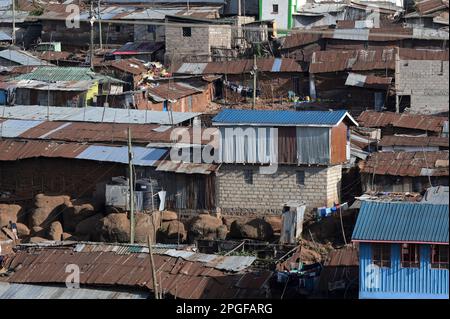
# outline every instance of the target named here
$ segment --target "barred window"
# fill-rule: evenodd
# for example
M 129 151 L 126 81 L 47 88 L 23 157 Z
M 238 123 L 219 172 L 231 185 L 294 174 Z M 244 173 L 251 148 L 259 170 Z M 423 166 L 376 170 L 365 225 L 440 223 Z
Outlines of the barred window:
M 372 244 L 372 263 L 380 267 L 391 267 L 391 245 L 389 244 Z
M 191 37 L 192 35 L 192 31 L 191 27 L 183 27 L 182 29 L 183 37 Z
M 402 244 L 401 253 L 401 266 L 405 268 L 419 268 L 420 266 L 420 255 L 419 250 L 420 246 L 416 244 Z
M 449 269 L 449 246 L 447 245 L 431 245 L 431 268 L 438 269 Z

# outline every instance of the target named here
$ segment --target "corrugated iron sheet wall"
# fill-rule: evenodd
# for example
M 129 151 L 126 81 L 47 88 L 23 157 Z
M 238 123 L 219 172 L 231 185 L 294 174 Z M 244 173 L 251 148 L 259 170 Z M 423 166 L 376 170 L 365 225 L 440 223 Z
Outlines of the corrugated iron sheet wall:
M 219 151 L 219 161 L 226 163 L 265 163 L 276 162 L 277 157 L 275 157 L 277 154 L 276 149 L 278 145 L 278 142 L 275 138 L 275 133 L 273 128 L 241 126 L 243 127 L 220 128 L 222 145 Z
M 297 127 L 297 155 L 299 164 L 330 164 L 330 129 L 326 127 Z
M 409 294 L 429 294 L 429 298 L 433 298 L 433 295 L 447 295 L 448 299 L 449 289 L 449 270 L 430 269 L 430 245 L 421 245 L 420 250 L 420 268 L 402 268 L 400 264 L 400 244 L 393 244 L 391 252 L 391 268 L 380 268 L 380 273 L 379 288 L 370 288 L 369 282 L 370 278 L 366 272 L 372 261 L 371 244 L 367 243 L 360 243 L 360 295 L 378 294 L 379 297 L 399 297 L 400 293 Z
M 278 159 L 279 163 L 288 164 L 297 164 L 297 158 L 296 127 L 279 127 L 278 130 Z

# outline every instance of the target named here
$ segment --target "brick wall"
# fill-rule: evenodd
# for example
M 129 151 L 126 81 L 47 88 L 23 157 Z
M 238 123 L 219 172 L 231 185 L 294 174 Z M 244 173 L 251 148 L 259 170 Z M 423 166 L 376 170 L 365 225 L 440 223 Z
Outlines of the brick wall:
M 395 82 L 396 86 L 397 95 L 411 95 L 411 112 L 423 114 L 434 114 L 444 112 L 448 112 L 449 94 L 449 61 L 413 60 L 402 60 L 398 62 Z
M 224 214 L 229 214 L 252 213 L 257 212 L 261 214 L 280 213 L 283 204 L 290 200 L 304 200 L 309 207 L 329 206 L 339 201 L 341 174 L 342 167 L 339 165 L 328 167 L 302 167 L 284 165 L 279 167 L 276 173 L 272 175 L 265 175 L 259 174 L 259 166 L 247 165 L 222 165 L 218 171 L 216 181 L 217 205 Z M 244 170 L 253 170 L 253 184 L 246 184 L 244 177 Z M 297 176 L 296 172 L 300 170 L 305 171 L 305 178 L 304 185 L 297 184 Z

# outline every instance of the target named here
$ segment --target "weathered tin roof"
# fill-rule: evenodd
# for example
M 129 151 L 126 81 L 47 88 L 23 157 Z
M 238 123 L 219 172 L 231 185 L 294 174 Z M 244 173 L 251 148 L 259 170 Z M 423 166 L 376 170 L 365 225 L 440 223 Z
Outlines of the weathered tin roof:
M 399 136 L 384 136 L 378 145 L 381 146 L 419 146 L 424 147 L 433 146 L 444 147 L 449 148 L 449 137 L 427 136 L 407 136 L 401 135 Z
M 74 158 L 106 162 L 110 162 L 128 164 L 128 146 L 123 146 L 119 147 L 95 145 L 90 145 L 82 152 Z M 154 166 L 156 162 L 162 158 L 167 153 L 167 149 L 162 149 L 139 147 L 132 147 L 133 157 L 133 164 L 140 166 Z
M 345 83 L 345 85 L 352 86 L 354 86 L 366 88 L 379 88 L 386 89 L 392 82 L 392 77 L 382 77 L 371 75 L 366 75 L 354 73 L 349 73 Z
M 0 117 L 11 119 L 36 120 L 67 121 L 80 122 L 110 123 L 139 124 L 147 124 L 176 125 L 188 121 L 201 114 L 192 112 L 172 112 L 172 119 L 169 112 L 144 110 L 126 109 L 95 107 L 87 107 L 83 108 L 44 106 L 20 105 L 18 106 L 0 106 Z
M 0 30 L 0 41 L 12 41 L 12 38 L 10 34 L 9 36 L 9 34 L 5 32 Z
M 192 163 L 177 162 L 168 160 L 161 161 L 155 171 L 161 171 L 178 173 L 189 174 L 205 174 L 207 175 L 213 172 L 217 169 L 217 165 L 212 164 Z
M 449 205 L 434 205 L 430 204 L 382 202 L 364 201 L 362 203 L 352 237 L 352 241 L 370 241 L 393 242 L 436 243 L 449 244 Z
M 382 152 L 372 153 L 364 163 L 361 169 L 361 172 L 371 174 L 383 175 L 416 177 L 421 176 L 449 176 L 449 151 L 421 152 Z
M 358 125 L 356 121 L 345 110 L 327 111 L 286 111 L 264 110 L 247 110 L 225 109 L 213 118 L 213 125 L 257 125 L 262 124 L 266 125 L 283 126 L 334 126 L 340 123 L 344 118 L 348 118 L 353 125 Z
M 112 146 L 90 145 L 78 143 L 72 143 L 50 142 L 31 140 L 4 140 L 0 142 L 0 161 L 13 161 L 23 159 L 41 157 L 79 159 L 128 164 L 128 150 L 126 146 Z M 161 149 L 138 147 L 133 147 L 133 164 L 141 166 L 154 166 L 166 153 L 167 149 Z
M 117 254 L 113 251 L 103 252 L 75 251 L 73 247 L 65 246 L 32 248 L 23 248 L 6 260 L 5 267 L 16 270 L 6 279 L 9 283 L 42 284 L 64 284 L 67 276 L 65 272 L 66 266 L 73 263 L 80 267 L 80 284 L 86 287 L 97 285 L 130 288 L 141 288 L 154 289 L 152 274 L 148 253 L 141 252 L 125 254 Z M 272 275 L 271 271 L 251 271 L 248 267 L 241 269 L 241 265 L 248 265 L 248 258 L 244 257 L 245 263 L 237 263 L 233 268 L 237 267 L 241 270 L 231 272 L 214 268 L 223 266 L 219 263 L 211 267 L 206 261 L 195 261 L 167 255 L 154 254 L 154 263 L 159 285 L 165 294 L 185 299 L 216 298 L 265 298 L 267 284 Z M 214 256 L 221 259 L 225 256 Z M 101 244 L 107 246 L 112 244 Z
M 45 66 L 34 69 L 32 72 L 18 76 L 16 80 L 32 80 L 52 82 L 61 81 L 69 81 L 92 80 L 98 80 L 103 82 L 122 83 L 121 80 L 116 79 L 93 72 L 89 68 L 85 67 L 68 67 L 46 66 Z
M 151 98 L 157 102 L 162 102 L 166 100 L 177 100 L 184 97 L 204 92 L 206 89 L 206 85 L 202 85 L 194 86 L 190 84 L 182 82 L 162 82 L 155 86 L 151 86 L 147 87 L 148 94 Z
M 399 113 L 389 112 L 363 111 L 357 119 L 361 126 L 366 127 L 383 127 L 390 126 L 413 129 L 436 132 L 441 132 L 445 121 L 449 119 L 445 117 L 427 115 Z
M 150 296 L 150 292 L 140 291 L 128 292 L 112 289 L 114 288 L 104 289 L 82 288 L 72 289 L 65 286 L 56 286 L 19 284 L 0 282 L 0 299 L 146 299 Z
M 34 56 L 27 52 L 23 51 L 15 50 L 11 49 L 8 49 L 0 51 L 0 58 L 11 61 L 20 65 L 29 66 L 37 66 L 48 65 L 49 63 L 38 58 Z
M 244 60 L 202 63 L 183 63 L 181 66 L 175 67 L 173 73 L 198 75 L 199 74 L 237 74 L 248 73 L 253 70 L 254 63 L 254 59 L 247 59 Z M 262 59 L 257 59 L 257 68 L 258 72 L 269 72 L 273 73 L 286 72 L 303 72 L 307 71 L 294 59 L 288 58 L 264 58 Z

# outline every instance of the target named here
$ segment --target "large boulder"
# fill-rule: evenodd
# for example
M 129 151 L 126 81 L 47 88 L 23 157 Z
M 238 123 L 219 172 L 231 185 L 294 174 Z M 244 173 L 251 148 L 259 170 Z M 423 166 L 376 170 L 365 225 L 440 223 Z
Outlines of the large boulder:
M 218 235 L 218 228 L 223 225 L 222 219 L 206 214 L 201 214 L 198 216 L 193 218 L 190 223 L 189 228 L 188 234 L 190 240 L 203 239 L 217 239 Z
M 148 243 L 148 236 L 150 235 L 153 244 L 156 240 L 156 233 L 159 227 L 160 221 L 161 215 L 160 217 L 160 212 L 153 212 L 152 214 L 142 213 L 135 213 L 135 242 L 140 243 Z
M 35 198 L 34 204 L 34 208 L 31 213 L 29 223 L 30 227 L 39 226 L 44 227 L 48 227 L 53 221 L 61 219 L 61 214 L 67 209 L 73 206 L 70 201 L 70 197 L 65 195 L 57 196 L 49 196 L 42 194 L 38 194 Z
M 273 235 L 273 230 L 271 225 L 267 222 L 260 218 L 256 218 L 246 222 L 238 220 L 235 220 L 232 224 L 230 228 L 230 236 L 233 238 L 237 238 L 241 239 L 245 238 L 257 240 L 261 240 L 265 241 L 270 239 Z
M 47 238 L 51 240 L 57 241 L 61 241 L 62 239 L 63 229 L 62 224 L 58 221 L 53 221 L 50 226 L 47 234 Z
M 217 239 L 224 240 L 226 239 L 229 232 L 228 227 L 226 225 L 222 225 L 218 227 L 217 232 Z
M 187 237 L 187 233 L 185 227 L 183 223 L 177 220 L 173 220 L 169 221 L 163 221 L 161 227 L 158 231 L 157 241 L 165 243 L 181 243 L 185 241 Z
M 9 221 L 11 221 L 15 223 L 17 223 L 19 216 L 22 212 L 22 207 L 18 205 L 14 204 L 0 204 L 0 228 L 9 225 Z
M 98 230 L 101 228 L 101 221 L 104 216 L 100 213 L 94 215 L 83 220 L 76 225 L 74 237 L 76 237 L 78 241 L 79 240 L 83 239 L 84 240 L 92 240 L 94 241 L 99 240 Z
M 264 220 L 271 225 L 274 233 L 281 233 L 282 224 L 282 220 L 281 216 L 267 216 L 263 218 L 265 219 Z
M 162 216 L 161 218 L 163 222 L 166 221 L 170 221 L 179 219 L 178 218 L 178 216 L 176 212 L 170 211 L 164 211 L 163 213 L 162 211 Z
M 20 238 L 25 237 L 30 235 L 30 230 L 26 225 L 21 223 L 16 223 L 18 235 Z
M 96 210 L 95 206 L 92 202 L 88 201 L 75 201 L 72 203 L 72 207 L 67 207 L 63 212 L 63 227 L 65 231 L 71 232 L 75 231 L 77 224 L 86 219 L 96 214 Z
M 130 221 L 126 214 L 122 214 L 110 214 L 102 218 L 99 226 L 98 233 L 100 241 L 109 242 L 130 242 Z

